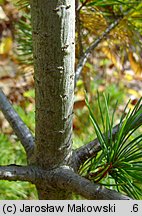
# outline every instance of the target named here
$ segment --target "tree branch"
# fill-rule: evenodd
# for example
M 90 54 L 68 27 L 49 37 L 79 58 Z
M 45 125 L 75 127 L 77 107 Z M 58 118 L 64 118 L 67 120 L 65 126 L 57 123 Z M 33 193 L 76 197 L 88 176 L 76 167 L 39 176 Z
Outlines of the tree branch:
M 103 186 L 98 184 L 93 183 L 86 179 L 82 177 L 75 173 L 67 167 L 61 167 L 63 168 L 59 168 L 54 171 L 53 172 L 52 170 L 50 175 L 48 175 L 48 180 L 50 181 L 50 185 L 55 188 L 58 187 L 64 190 L 70 191 L 82 196 L 87 199 L 92 200 L 90 199 L 101 200 L 126 200 L 130 199 L 130 198 L 115 191 L 107 189 Z
M 80 19 L 80 10 L 78 10 L 79 4 L 79 0 L 77 0 L 75 1 L 76 11 L 76 29 L 78 42 L 79 50 L 78 54 L 78 58 L 80 58 L 83 54 L 83 50 L 82 39 L 81 35 L 82 36 L 81 28 Z
M 118 18 L 104 31 L 102 35 L 97 38 L 91 45 L 92 46 L 88 47 L 84 54 L 80 59 L 76 69 L 75 76 L 75 86 L 76 88 L 76 84 L 80 76 L 82 70 L 89 56 L 93 49 L 95 49 L 104 38 L 117 26 L 122 19 L 124 17 L 120 17 Z
M 3 113 L 5 117 L 13 129 L 15 133 L 21 142 L 27 154 L 27 157 L 30 158 L 32 156 L 34 148 L 34 139 L 29 129 L 22 120 L 17 113 L 13 108 L 12 106 L 0 88 L 0 109 Z
M 41 179 L 44 184 L 44 180 L 49 186 L 49 187 L 54 189 L 59 188 L 62 190 L 64 190 L 75 193 L 82 196 L 87 199 L 108 200 L 120 200 L 118 199 L 126 200 L 130 199 L 130 198 L 119 193 L 115 191 L 107 189 L 105 187 L 98 184 L 95 184 L 73 172 L 70 168 L 66 166 L 51 170 L 52 171 L 48 171 L 32 166 L 24 166 L 10 165 L 8 166 L 0 166 L 0 180 L 18 181 L 27 181 L 37 185 L 41 183 Z
M 74 169 L 75 172 L 78 172 L 80 166 L 88 159 L 95 156 L 101 149 L 100 143 L 99 142 L 97 138 L 87 144 L 82 146 L 79 148 L 73 151 L 72 158 L 70 166 Z
M 35 168 L 34 168 L 31 166 L 23 166 L 13 165 L 9 165 L 7 166 L 0 166 L 0 180 L 19 181 L 17 180 L 22 181 L 26 181 L 34 183 L 35 181 L 35 177 L 36 175 L 35 176 L 36 171 L 35 173 Z
M 82 146 L 74 151 L 72 156 L 71 165 L 76 172 L 78 171 L 78 170 L 81 165 L 82 164 L 88 159 L 96 155 L 101 149 L 100 143 L 99 142 L 97 138 L 87 144 Z M 113 128 L 112 134 L 112 138 L 114 139 L 117 133 L 119 128 L 119 124 L 117 125 Z M 109 134 L 108 135 L 109 137 Z

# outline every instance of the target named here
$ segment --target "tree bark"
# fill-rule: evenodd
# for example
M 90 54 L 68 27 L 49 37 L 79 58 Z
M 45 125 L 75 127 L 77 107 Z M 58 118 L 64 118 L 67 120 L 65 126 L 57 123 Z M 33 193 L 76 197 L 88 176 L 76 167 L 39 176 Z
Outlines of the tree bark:
M 34 58 L 35 80 L 36 115 L 36 120 L 35 141 L 36 145 L 35 150 L 36 160 L 36 164 L 42 168 L 46 169 L 53 169 L 61 165 L 68 164 L 71 156 L 72 134 L 72 120 L 73 108 L 74 86 L 74 72 L 75 50 L 75 1 L 73 0 L 31 0 L 32 30 L 33 28 L 33 50 Z M 53 190 L 50 194 L 50 189 L 45 184 L 42 189 L 41 184 L 37 186 L 40 199 L 61 199 L 66 197 L 59 192 L 55 194 Z
M 92 199 L 107 200 L 105 199 L 118 200 L 120 199 L 125 200 L 129 200 L 130 198 L 115 191 L 111 190 L 110 190 L 99 184 L 90 182 L 90 181 L 82 177 L 75 173 L 67 166 L 63 166 L 56 169 L 51 170 L 47 171 L 37 167 L 33 166 L 24 166 L 11 165 L 7 166 L 0 166 L 0 179 L 5 180 L 14 181 L 18 180 L 23 181 L 28 181 L 34 184 L 36 184 L 41 181 L 45 188 L 45 190 L 42 190 L 40 194 L 39 193 L 39 198 L 42 199 L 47 195 L 51 200 L 56 198 L 61 199 L 71 198 L 69 195 L 73 192 L 76 194 L 82 195 L 84 198 L 88 199 Z

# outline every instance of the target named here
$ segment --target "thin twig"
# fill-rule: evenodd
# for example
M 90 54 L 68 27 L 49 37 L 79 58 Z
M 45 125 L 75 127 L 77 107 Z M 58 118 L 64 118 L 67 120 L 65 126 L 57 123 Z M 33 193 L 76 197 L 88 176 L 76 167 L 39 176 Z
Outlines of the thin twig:
M 82 70 L 89 56 L 93 49 L 95 49 L 106 36 L 119 24 L 123 17 L 120 17 L 116 19 L 103 33 L 103 34 L 96 39 L 95 42 L 92 43 L 90 47 L 88 47 L 84 54 L 79 61 L 79 62 L 76 69 L 75 76 L 75 86 L 76 88 L 76 84 L 80 76 Z
M 87 4 L 89 0 L 85 0 L 81 5 L 82 6 L 78 6 L 77 11 L 80 11 L 85 5 L 86 7 L 86 3 Z
M 22 120 L 12 106 L 1 89 L 0 90 L 0 109 L 11 126 L 17 136 L 21 142 L 27 154 L 27 156 L 29 159 L 32 155 L 34 148 L 34 140 L 33 136 L 30 131 L 29 129 Z

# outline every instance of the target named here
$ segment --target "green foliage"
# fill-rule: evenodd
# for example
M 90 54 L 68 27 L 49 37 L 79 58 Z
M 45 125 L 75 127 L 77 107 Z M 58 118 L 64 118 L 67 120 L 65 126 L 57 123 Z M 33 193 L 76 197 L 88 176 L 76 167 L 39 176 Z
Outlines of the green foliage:
M 0 165 L 17 164 L 21 165 L 25 165 L 26 163 L 26 156 L 23 148 L 20 143 L 15 141 L 14 137 L 10 138 L 9 139 L 6 135 L 0 134 L 0 150 L 1 148 L 0 155 Z M 4 181 L 0 181 L 0 200 L 7 200 L 26 199 L 37 199 L 37 195 L 36 193 L 35 186 L 30 183 L 26 182 L 14 182 Z
M 30 13 L 24 13 L 23 11 L 23 16 L 22 18 L 17 25 L 17 32 L 16 36 L 18 45 L 17 49 L 18 59 L 22 62 L 27 64 L 33 64 L 33 60 L 32 47 L 32 33 L 30 21 L 31 19 Z
M 104 6 L 102 7 L 111 6 L 115 6 L 115 5 L 123 7 L 129 6 L 129 7 L 133 8 L 139 4 L 140 2 L 141 4 L 141 0 L 134 0 L 136 1 L 132 0 L 126 0 L 120 1 L 122 0 L 86 0 L 88 1 L 84 0 L 80 0 L 81 3 L 85 3 L 86 6 L 93 6 L 91 5 L 100 6 Z
M 0 200 L 20 200 L 25 199 L 23 200 L 30 199 L 37 199 L 37 193 L 35 189 L 35 186 L 27 182 L 14 182 L 2 181 L 1 179 L 0 184 Z
M 88 111 L 85 105 L 83 108 L 77 109 L 74 110 L 74 128 L 73 147 L 76 148 L 83 145 L 84 144 L 89 142 L 94 139 L 94 130 L 92 125 L 89 119 Z M 118 106 L 122 106 L 123 102 L 124 104 L 125 96 L 125 90 L 123 86 L 121 87 L 118 85 L 114 83 L 113 84 L 109 83 L 105 88 L 105 90 L 106 94 L 110 92 L 111 92 L 110 99 L 110 108 L 112 111 L 115 106 L 117 99 L 118 103 Z M 97 104 L 97 89 L 98 89 L 100 85 L 104 85 L 104 81 L 105 82 L 102 78 L 95 81 L 93 80 L 89 83 L 90 87 L 90 91 L 89 93 L 91 94 L 90 105 L 95 115 L 97 121 L 100 126 L 101 128 L 102 126 L 101 117 L 99 112 L 99 108 Z M 102 97 L 100 97 L 100 101 L 103 114 L 105 111 L 105 105 Z M 117 111 L 115 115 L 115 121 L 117 122 L 120 116 L 121 112 L 118 108 Z M 81 93 L 79 94 L 83 94 L 84 92 L 84 87 L 82 83 L 80 87 L 77 91 Z
M 17 49 L 17 54 L 18 58 L 21 62 L 27 64 L 25 65 L 31 64 L 29 65 L 33 64 L 32 46 L 32 33 L 31 22 L 30 7 L 29 0 L 14 0 L 14 2 L 13 2 L 18 9 L 22 11 L 21 12 L 22 15 L 17 25 L 16 26 L 17 31 L 16 35 L 16 39 L 18 44 Z
M 31 111 L 26 112 L 24 109 L 19 106 L 15 105 L 17 106 L 14 106 L 15 109 L 24 122 L 29 128 L 34 134 L 35 128 L 35 112 L 33 110 Z
M 142 124 L 142 109 L 141 98 L 137 103 L 132 111 L 130 110 L 126 114 L 126 110 L 128 107 L 128 103 L 125 108 L 124 112 L 121 117 L 117 130 L 114 135 L 114 128 L 113 130 L 114 122 L 114 117 L 116 110 L 115 106 L 113 113 L 110 114 L 109 109 L 109 97 L 104 96 L 104 101 L 106 110 L 105 115 L 102 111 L 100 100 L 100 96 L 98 94 L 98 104 L 101 115 L 103 130 L 102 130 L 97 122 L 95 117 L 89 104 L 87 97 L 86 98 L 86 103 L 89 110 L 90 118 L 94 127 L 98 140 L 101 146 L 101 152 L 97 156 L 90 159 L 81 167 L 80 173 L 87 178 L 95 182 L 99 182 L 106 185 L 110 187 L 114 186 L 118 191 L 124 192 L 134 199 L 140 199 L 142 196 L 142 189 L 140 186 L 142 183 L 142 134 L 134 137 L 134 133 Z
M 30 0 L 13 0 L 13 4 L 14 2 L 15 4 L 19 9 L 23 9 L 29 6 Z
M 7 136 L 2 134 L 0 134 L 0 149 L 1 147 L 0 156 L 0 163 L 1 165 L 14 164 L 16 163 L 21 164 L 25 164 L 26 162 L 26 158 L 24 150 L 21 146 L 19 142 L 17 142 L 15 143 L 14 139 L 9 140 Z

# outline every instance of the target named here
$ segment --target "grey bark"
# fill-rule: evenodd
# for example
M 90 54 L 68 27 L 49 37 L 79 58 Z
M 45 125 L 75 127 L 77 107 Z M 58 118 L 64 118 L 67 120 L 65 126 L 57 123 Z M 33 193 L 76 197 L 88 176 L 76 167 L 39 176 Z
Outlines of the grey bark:
M 33 50 L 34 58 L 35 80 L 36 113 L 36 124 L 35 137 L 36 146 L 35 150 L 36 164 L 45 169 L 53 169 L 61 165 L 68 163 L 71 155 L 72 135 L 73 98 L 74 96 L 74 72 L 75 50 L 75 0 L 45 0 L 41 1 L 37 0 L 31 0 L 32 30 L 33 28 Z M 43 199 L 47 198 L 45 194 L 45 187 L 41 189 L 41 185 L 38 185 L 37 188 L 39 192 L 39 196 Z M 53 197 L 48 191 L 48 197 Z M 56 198 L 58 199 L 58 193 Z
M 82 196 L 87 199 L 96 199 L 103 200 L 108 199 L 113 200 L 117 200 L 121 199 L 126 200 L 130 199 L 130 198 L 115 191 L 110 190 L 98 184 L 95 184 L 84 178 L 74 173 L 70 168 L 66 166 L 60 167 L 59 168 L 48 171 L 34 166 L 27 166 L 23 167 L 21 166 L 12 165 L 8 166 L 1 166 L 0 169 L 0 179 L 2 179 L 12 181 L 19 180 L 24 181 L 28 181 L 36 185 L 42 182 L 43 185 L 46 190 L 44 190 L 39 194 L 39 198 L 42 199 L 46 194 L 47 198 L 50 195 L 51 200 L 56 198 L 61 199 L 71 198 L 70 194 L 73 192 Z
M 62 167 L 60 168 L 55 170 L 55 173 L 53 170 L 53 174 L 49 175 L 48 181 L 49 179 L 50 181 L 50 185 L 53 185 L 55 189 L 57 187 L 58 187 L 63 189 L 67 191 L 73 192 L 76 194 L 78 194 L 85 198 L 90 200 L 92 199 L 97 200 L 95 199 L 102 200 L 107 200 L 105 199 L 114 200 L 118 200 L 123 199 L 121 200 L 126 200 L 130 199 L 129 197 L 121 194 L 115 191 L 107 189 L 103 186 L 98 184 L 93 183 L 86 179 L 73 172 L 73 171 L 66 167 Z M 60 179 L 59 181 L 57 180 Z
M 69 156 L 72 140 L 72 121 L 74 86 L 74 74 L 75 44 L 74 40 L 75 22 L 75 5 L 74 0 L 54 0 L 50 1 L 44 0 L 43 1 L 33 0 L 31 3 L 32 23 L 33 33 L 34 63 L 35 73 L 36 108 L 36 153 L 37 161 L 40 166 L 45 168 L 56 167 L 64 162 Z

